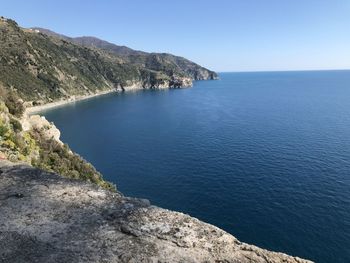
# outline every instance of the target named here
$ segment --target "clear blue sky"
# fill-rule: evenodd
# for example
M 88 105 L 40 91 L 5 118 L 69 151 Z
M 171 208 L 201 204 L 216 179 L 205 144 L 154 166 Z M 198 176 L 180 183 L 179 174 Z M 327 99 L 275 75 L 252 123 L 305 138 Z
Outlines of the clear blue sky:
M 304 69 L 350 69 L 350 0 L 219 0 L 213 1 L 197 0 L 117 0 L 113 1 L 71 0 L 50 1 L 46 0 L 19 1 L 15 0 L 1 0 L 1 15 L 14 19 L 23 27 L 41 26 L 71 36 L 92 35 L 117 44 L 126 45 L 135 49 L 158 52 L 167 52 L 186 57 L 198 63 L 217 71 L 295 70 Z

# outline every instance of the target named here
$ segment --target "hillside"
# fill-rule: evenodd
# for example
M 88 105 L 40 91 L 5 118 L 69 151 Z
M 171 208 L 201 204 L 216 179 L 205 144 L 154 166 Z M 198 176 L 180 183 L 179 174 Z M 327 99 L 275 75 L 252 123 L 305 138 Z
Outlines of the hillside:
M 120 46 L 91 36 L 75 37 L 74 38 L 62 35 L 47 29 L 36 27 L 31 29 L 33 29 L 48 35 L 61 38 L 86 47 L 102 49 L 120 57 L 125 61 L 134 65 L 147 68 L 152 70 L 165 72 L 170 75 L 174 73 L 185 76 L 189 76 L 194 80 L 198 80 L 217 79 L 217 74 L 207 69 L 184 58 L 165 53 L 149 53 L 132 49 L 125 46 Z
M 24 113 L 24 108 L 21 101 L 13 91 L 8 91 L 0 86 L 0 160 L 3 159 L 19 163 L 26 163 L 50 172 L 56 172 L 68 178 L 82 179 L 96 184 L 108 189 L 115 190 L 115 186 L 103 180 L 102 176 L 93 166 L 78 155 L 70 150 L 69 146 L 60 141 L 60 132 L 53 123 L 48 122 L 45 118 L 38 115 L 34 115 L 30 116 Z
M 131 62 L 130 56 L 122 55 L 108 49 L 103 49 L 81 42 L 68 40 L 53 34 L 49 35 L 41 33 L 36 30 L 20 28 L 15 21 L 1 17 L 0 22 L 0 82 L 5 88 L 15 90 L 23 100 L 30 101 L 47 102 L 70 97 L 74 95 L 86 95 L 108 90 L 126 90 L 130 88 L 168 88 L 186 86 L 190 86 L 195 79 L 210 79 L 215 78 L 216 74 L 186 60 L 169 55 L 140 55 L 136 62 Z

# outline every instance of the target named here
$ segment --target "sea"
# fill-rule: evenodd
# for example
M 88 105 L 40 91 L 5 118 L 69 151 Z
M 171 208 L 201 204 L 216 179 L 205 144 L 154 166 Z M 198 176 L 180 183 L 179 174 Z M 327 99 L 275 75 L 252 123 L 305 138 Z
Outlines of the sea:
M 61 130 L 61 139 L 98 169 L 106 180 L 113 182 L 124 195 L 149 199 L 153 205 L 182 212 L 219 227 L 230 233 L 242 241 L 270 250 L 277 251 L 323 263 L 329 262 L 350 263 L 350 71 L 336 71 L 243 72 L 235 73 L 219 73 L 220 80 L 196 81 L 192 88 L 164 90 L 141 90 L 137 92 L 112 93 L 41 112 Z

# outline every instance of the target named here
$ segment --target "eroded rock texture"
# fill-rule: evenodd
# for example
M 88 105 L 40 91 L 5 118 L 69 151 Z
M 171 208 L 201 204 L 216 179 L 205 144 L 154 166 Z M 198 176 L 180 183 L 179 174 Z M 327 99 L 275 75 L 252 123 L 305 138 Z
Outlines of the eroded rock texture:
M 125 197 L 118 193 L 109 192 L 89 183 L 76 180 L 66 179 L 58 175 L 42 171 L 26 165 L 14 165 L 8 162 L 0 161 L 0 262 L 156 262 L 309 262 L 299 258 L 291 257 L 285 254 L 271 252 L 239 241 L 231 235 L 211 225 L 202 222 L 187 215 L 152 206 L 145 200 Z

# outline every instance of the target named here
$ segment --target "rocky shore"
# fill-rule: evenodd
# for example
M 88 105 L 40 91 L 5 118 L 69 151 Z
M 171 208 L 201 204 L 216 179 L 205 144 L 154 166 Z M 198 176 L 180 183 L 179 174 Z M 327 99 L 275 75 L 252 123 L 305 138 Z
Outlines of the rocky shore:
M 300 263 L 309 261 L 279 253 L 272 252 L 240 242 L 234 237 L 218 228 L 200 221 L 187 215 L 152 206 L 147 200 L 124 197 L 122 194 L 108 191 L 89 183 L 78 180 L 69 179 L 22 164 L 16 164 L 6 161 L 0 161 L 0 262 L 43 262 L 47 263 L 54 262 L 269 262 Z

